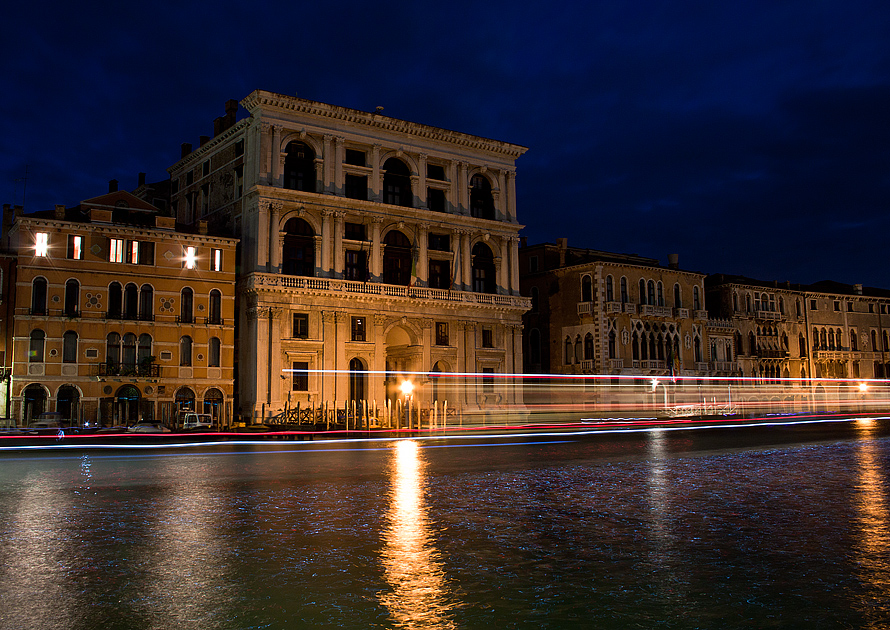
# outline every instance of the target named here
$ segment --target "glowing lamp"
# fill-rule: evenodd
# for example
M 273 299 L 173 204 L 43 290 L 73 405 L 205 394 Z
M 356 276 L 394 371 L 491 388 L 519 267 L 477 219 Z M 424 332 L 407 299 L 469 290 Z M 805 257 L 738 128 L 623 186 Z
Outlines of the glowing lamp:
M 412 382 L 407 380 L 403 380 L 400 386 L 401 391 L 406 397 L 409 396 L 413 393 L 414 386 Z
M 868 384 L 864 382 L 860 382 L 858 386 L 860 392 L 864 393 L 868 391 Z

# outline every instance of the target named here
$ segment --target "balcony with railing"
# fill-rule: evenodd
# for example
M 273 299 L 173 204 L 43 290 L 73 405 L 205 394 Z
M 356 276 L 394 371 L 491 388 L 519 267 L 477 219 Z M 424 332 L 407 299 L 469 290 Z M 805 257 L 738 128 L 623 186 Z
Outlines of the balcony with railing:
M 256 273 L 250 275 L 243 287 L 249 290 L 265 288 L 289 289 L 295 292 L 317 295 L 337 295 L 350 294 L 368 296 L 374 295 L 395 298 L 453 303 L 476 304 L 525 310 L 531 309 L 531 299 L 526 297 L 439 289 L 337 279 Z
M 624 360 L 619 358 L 615 359 L 608 359 L 607 361 L 609 369 L 614 370 L 619 369 L 623 369 L 624 365 Z
M 641 316 L 660 317 L 671 318 L 673 310 L 671 307 L 642 304 L 639 307 L 639 312 Z
M 699 310 L 694 310 L 694 319 L 701 321 L 707 321 L 709 316 L 707 310 Z
M 689 309 L 685 308 L 674 308 L 674 316 L 678 319 L 685 319 L 689 317 Z
M 610 314 L 615 313 L 622 313 L 622 305 L 620 302 L 610 301 L 605 303 L 606 313 Z
M 125 377 L 160 378 L 160 366 L 155 364 L 149 364 L 145 365 L 139 364 L 115 363 L 99 363 L 94 366 L 96 376 L 103 377 L 112 377 L 116 376 Z
M 591 315 L 593 310 L 593 302 L 579 302 L 577 305 L 577 311 L 579 316 L 584 315 Z
M 716 372 L 729 372 L 733 373 L 738 371 L 738 363 L 733 361 L 715 361 L 710 363 L 710 367 L 711 371 Z
M 777 311 L 772 311 L 759 309 L 754 311 L 754 315 L 755 319 L 770 321 L 777 321 L 781 319 L 782 315 Z

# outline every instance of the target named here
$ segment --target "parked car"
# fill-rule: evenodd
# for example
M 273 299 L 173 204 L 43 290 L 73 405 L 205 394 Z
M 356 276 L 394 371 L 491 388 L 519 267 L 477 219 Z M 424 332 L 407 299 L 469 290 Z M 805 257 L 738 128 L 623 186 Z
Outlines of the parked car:
M 170 429 L 162 424 L 158 423 L 141 422 L 128 428 L 126 432 L 133 433 L 165 433 L 170 432 Z
M 209 414 L 201 414 L 189 412 L 183 412 L 180 416 L 180 420 L 183 430 L 195 431 L 210 430 L 213 426 L 212 416 Z

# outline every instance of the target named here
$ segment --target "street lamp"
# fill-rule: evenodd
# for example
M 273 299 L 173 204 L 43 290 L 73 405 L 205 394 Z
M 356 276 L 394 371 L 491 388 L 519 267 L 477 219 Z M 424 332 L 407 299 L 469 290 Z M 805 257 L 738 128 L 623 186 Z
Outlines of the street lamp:
M 414 384 L 408 380 L 403 380 L 400 385 L 400 389 L 405 399 L 405 404 L 408 428 L 411 429 L 411 414 L 410 405 L 414 388 Z

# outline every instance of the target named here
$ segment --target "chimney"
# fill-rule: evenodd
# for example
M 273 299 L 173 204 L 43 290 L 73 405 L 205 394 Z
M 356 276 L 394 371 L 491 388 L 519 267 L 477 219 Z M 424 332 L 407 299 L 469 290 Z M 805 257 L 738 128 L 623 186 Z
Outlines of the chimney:
M 861 284 L 854 284 L 854 290 L 856 295 L 862 295 L 863 293 L 863 285 Z
M 65 216 L 65 204 L 56 204 L 54 208 L 54 218 L 57 220 L 64 220 Z
M 224 117 L 217 117 L 213 122 L 214 133 L 214 137 L 220 134 L 225 129 L 224 124 Z
M 110 179 L 112 180 L 109 180 L 109 188 L 108 192 L 110 193 L 117 192 L 118 190 L 118 180 L 114 179 Z
M 557 238 L 557 245 L 559 253 L 559 267 L 564 267 L 566 263 L 567 238 Z
M 184 158 L 192 152 L 192 147 L 191 143 L 182 143 L 181 146 L 181 158 Z
M 141 187 L 145 185 L 146 175 L 146 173 L 142 172 L 141 171 L 138 175 L 138 187 Z
M 679 255 L 675 253 L 676 254 L 668 254 L 668 267 L 675 270 L 679 269 Z

